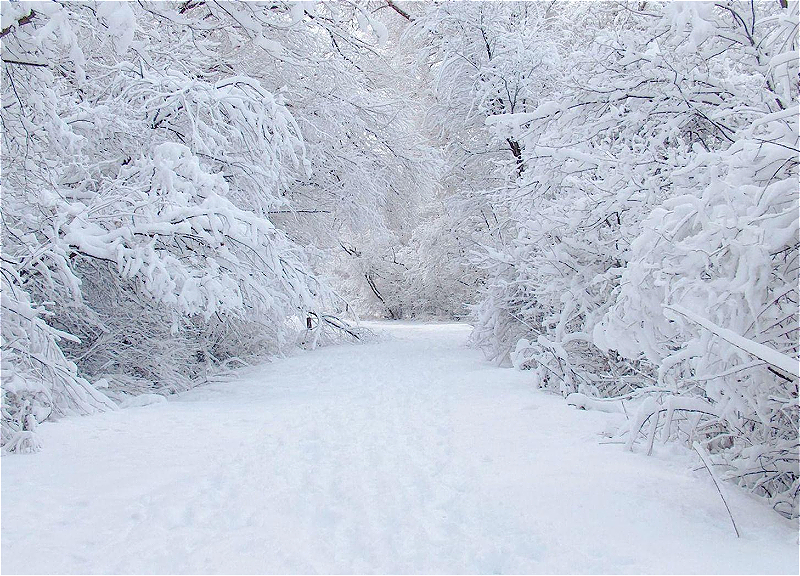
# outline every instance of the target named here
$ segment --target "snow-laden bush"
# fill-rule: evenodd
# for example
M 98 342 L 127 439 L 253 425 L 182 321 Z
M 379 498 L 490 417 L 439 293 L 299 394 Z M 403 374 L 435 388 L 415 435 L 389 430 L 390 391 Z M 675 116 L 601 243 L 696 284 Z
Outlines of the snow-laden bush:
M 630 358 L 642 357 L 657 367 L 658 386 L 664 390 L 662 402 L 668 410 L 673 395 L 697 395 L 710 403 L 699 422 L 689 431 L 719 453 L 729 477 L 768 499 L 779 512 L 797 515 L 800 478 L 798 471 L 798 264 L 798 160 L 796 31 L 797 4 L 791 10 L 763 17 L 758 23 L 762 35 L 750 56 L 758 63 L 764 63 L 760 99 L 739 114 L 748 117 L 748 124 L 732 135 L 733 144 L 721 151 L 701 151 L 688 166 L 673 172 L 674 188 L 672 196 L 651 212 L 631 248 L 630 261 L 623 274 L 615 303 L 595 329 L 595 341 L 605 349 L 613 349 Z M 661 432 L 664 438 L 688 433 L 686 428 L 666 417 Z M 652 419 L 653 428 L 659 424 L 657 412 Z
M 633 10 L 602 4 L 592 8 L 600 25 L 574 52 L 552 99 L 543 99 L 531 112 L 497 115 L 486 120 L 498 139 L 511 138 L 521 142 L 524 167 L 514 187 L 492 193 L 493 206 L 508 223 L 502 243 L 489 241 L 473 261 L 489 276 L 483 300 L 477 308 L 473 341 L 498 360 L 533 370 L 540 385 L 599 397 L 648 398 L 644 411 L 632 419 L 627 443 L 656 437 L 701 440 L 739 483 L 768 498 L 779 512 L 798 515 L 797 310 L 797 5 L 729 3 L 654 5 Z
M 60 347 L 62 341 L 76 338 L 54 328 L 47 323 L 48 314 L 43 305 L 34 305 L 24 288 L 20 272 L 5 256 L 2 261 L 2 443 L 5 450 L 17 452 L 37 451 L 41 444 L 35 434 L 36 426 L 47 418 L 75 414 L 87 414 L 99 410 L 116 408 L 115 404 L 78 373 L 76 364 L 66 359 Z
M 115 407 L 110 399 L 143 392 L 184 390 L 211 368 L 294 344 L 298 330 L 289 319 L 336 310 L 326 288 L 312 273 L 303 250 L 268 220 L 269 210 L 287 204 L 280 191 L 298 174 L 308 174 L 308 163 L 298 125 L 281 97 L 266 90 L 260 82 L 219 61 L 220 47 L 233 39 L 203 18 L 180 31 L 190 42 L 175 42 L 163 28 L 190 22 L 170 5 L 32 3 L 3 5 L 3 236 L 3 446 L 10 451 L 36 449 L 32 431 L 45 418 Z

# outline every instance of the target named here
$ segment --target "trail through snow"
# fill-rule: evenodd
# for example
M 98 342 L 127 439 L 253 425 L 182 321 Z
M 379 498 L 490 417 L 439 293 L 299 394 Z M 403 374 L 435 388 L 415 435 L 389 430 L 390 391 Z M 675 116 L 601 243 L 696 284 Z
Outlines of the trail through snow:
M 464 345 L 470 327 L 456 324 L 372 323 L 387 336 L 383 341 L 359 346 L 337 346 L 301 354 L 243 371 L 237 380 L 204 386 L 161 403 L 44 425 L 42 453 L 2 458 L 2 572 L 7 573 L 636 573 L 798 573 L 798 527 L 731 486 L 731 505 L 743 536 L 736 540 L 721 500 L 705 470 L 692 471 L 689 451 L 665 446 L 653 457 L 623 451 L 620 445 L 599 443 L 608 419 L 624 416 L 572 409 L 562 398 L 534 389 L 527 373 L 493 367 Z

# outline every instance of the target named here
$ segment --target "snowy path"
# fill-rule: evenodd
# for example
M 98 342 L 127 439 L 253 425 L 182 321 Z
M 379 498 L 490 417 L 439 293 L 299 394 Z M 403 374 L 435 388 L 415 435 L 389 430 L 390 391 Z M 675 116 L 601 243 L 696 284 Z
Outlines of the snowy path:
M 43 427 L 44 451 L 33 456 L 2 458 L 2 572 L 7 573 L 333 573 L 676 572 L 798 572 L 796 527 L 741 492 L 731 496 L 744 538 L 737 540 L 709 478 L 686 467 L 687 456 L 672 449 L 650 458 L 597 442 L 609 415 L 572 409 L 559 398 L 531 388 L 526 374 L 490 366 L 474 351 L 463 347 L 469 328 L 462 325 L 380 324 L 392 337 L 381 343 L 322 349 L 248 370 L 236 381 L 205 386 L 161 404 L 83 418 L 73 418 Z

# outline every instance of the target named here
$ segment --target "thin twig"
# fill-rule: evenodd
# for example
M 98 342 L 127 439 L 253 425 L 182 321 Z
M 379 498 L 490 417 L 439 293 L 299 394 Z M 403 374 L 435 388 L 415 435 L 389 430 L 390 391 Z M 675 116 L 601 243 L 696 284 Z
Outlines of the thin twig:
M 721 488 L 720 482 L 717 477 L 711 466 L 710 458 L 706 450 L 701 446 L 699 442 L 695 441 L 693 443 L 693 447 L 697 452 L 710 475 L 727 511 L 737 537 L 737 539 L 741 537 L 735 522 L 733 515 Z

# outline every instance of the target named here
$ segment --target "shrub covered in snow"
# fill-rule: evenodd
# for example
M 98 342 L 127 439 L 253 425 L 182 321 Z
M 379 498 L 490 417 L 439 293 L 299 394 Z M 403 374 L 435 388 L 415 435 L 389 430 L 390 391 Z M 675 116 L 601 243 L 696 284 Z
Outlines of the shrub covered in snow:
M 487 237 L 472 261 L 489 279 L 476 312 L 473 341 L 496 360 L 534 371 L 539 385 L 598 397 L 651 398 L 644 420 L 633 418 L 628 443 L 660 433 L 663 438 L 700 439 L 732 478 L 769 499 L 778 511 L 791 516 L 798 514 L 798 314 L 797 5 L 729 3 L 598 5 L 574 9 L 574 22 L 561 21 L 574 43 L 556 47 L 552 92 L 532 99 L 527 109 L 490 114 L 485 123 L 498 139 L 520 142 L 522 167 L 513 185 L 489 191 L 490 202 L 499 215 L 501 240 Z M 506 36 L 525 36 L 511 26 L 487 38 L 488 48 L 509 43 Z M 514 77 L 514 55 L 504 67 L 494 66 L 500 79 Z M 538 30 L 548 41 L 548 28 L 543 24 Z
M 335 15 L 331 10 L 283 2 L 274 5 L 194 3 L 8 3 L 3 5 L 3 217 L 2 228 L 3 446 L 9 451 L 36 449 L 35 425 L 48 417 L 113 408 L 114 401 L 137 393 L 179 391 L 202 379 L 209 369 L 293 345 L 310 314 L 326 318 L 325 326 L 350 330 L 335 314 L 343 304 L 315 273 L 293 227 L 276 228 L 271 216 L 298 208 L 287 191 L 312 177 L 316 168 L 297 118 L 317 116 L 318 108 L 305 102 L 291 110 L 273 73 L 253 73 L 253 55 L 240 49 L 244 44 L 258 51 L 256 60 L 304 65 L 293 49 L 311 52 L 331 43 L 329 36 L 368 48 L 385 40 L 385 28 L 368 16 L 360 33 L 349 28 L 360 7 Z M 272 39 L 284 35 L 286 47 Z

